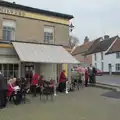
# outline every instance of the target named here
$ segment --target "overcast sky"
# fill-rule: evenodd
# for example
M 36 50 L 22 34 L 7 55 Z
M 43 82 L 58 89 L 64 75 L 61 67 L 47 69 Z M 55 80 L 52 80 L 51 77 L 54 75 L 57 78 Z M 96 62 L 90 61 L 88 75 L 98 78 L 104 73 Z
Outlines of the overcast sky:
M 82 43 L 85 36 L 89 36 L 90 40 L 94 39 L 101 36 L 104 36 L 104 34 L 109 34 L 110 36 L 119 35 L 120 29 L 120 18 L 119 14 L 120 10 L 120 0 L 7 0 L 10 1 L 15 1 L 16 3 L 30 6 L 35 7 L 42 9 L 50 10 L 63 13 L 72 14 L 75 18 L 73 21 L 74 26 L 75 24 L 75 28 L 72 34 L 79 38 L 80 42 L 81 43 Z

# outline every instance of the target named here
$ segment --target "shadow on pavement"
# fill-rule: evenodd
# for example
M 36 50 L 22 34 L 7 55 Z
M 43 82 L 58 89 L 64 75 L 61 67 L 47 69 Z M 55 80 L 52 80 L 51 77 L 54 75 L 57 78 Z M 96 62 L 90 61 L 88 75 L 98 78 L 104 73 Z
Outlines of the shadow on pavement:
M 120 99 L 120 92 L 113 91 L 109 91 L 111 92 L 108 92 L 100 95 L 102 96 L 110 98 L 119 99 Z

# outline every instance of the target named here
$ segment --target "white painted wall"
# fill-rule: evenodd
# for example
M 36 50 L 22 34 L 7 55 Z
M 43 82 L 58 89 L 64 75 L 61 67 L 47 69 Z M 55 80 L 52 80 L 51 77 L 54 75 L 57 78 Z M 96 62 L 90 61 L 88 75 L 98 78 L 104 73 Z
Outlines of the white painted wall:
M 57 68 L 56 64 L 52 64 L 42 63 L 44 64 L 40 64 L 40 75 L 44 75 L 43 76 L 45 80 L 50 80 L 51 78 L 55 80 L 57 80 Z
M 99 52 L 100 53 L 96 53 L 96 57 L 97 59 L 95 62 L 95 54 L 92 54 L 92 64 L 94 67 L 96 62 L 97 64 L 97 68 L 101 70 L 102 69 L 101 65 L 102 67 L 101 62 L 105 63 L 104 64 L 104 72 L 109 72 L 109 69 L 108 64 L 112 64 L 112 72 L 116 72 L 116 64 L 119 63 L 120 63 L 120 59 L 116 59 L 116 53 L 112 54 L 105 55 L 105 52 L 103 52 L 104 56 L 103 54 L 103 60 L 101 60 L 101 53 Z

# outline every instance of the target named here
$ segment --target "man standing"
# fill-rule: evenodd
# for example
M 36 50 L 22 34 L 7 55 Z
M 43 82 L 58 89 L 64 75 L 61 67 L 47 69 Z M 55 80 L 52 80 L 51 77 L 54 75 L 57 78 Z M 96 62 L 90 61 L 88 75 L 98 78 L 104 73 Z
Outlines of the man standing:
M 94 66 L 93 68 L 91 64 L 90 67 L 88 69 L 89 78 L 89 82 L 93 84 L 96 83 L 95 77 L 96 75 L 96 68 Z
M 6 108 L 7 100 L 7 89 L 8 91 L 7 79 L 4 79 L 4 77 L 0 71 L 0 109 L 4 108 L 5 106 Z

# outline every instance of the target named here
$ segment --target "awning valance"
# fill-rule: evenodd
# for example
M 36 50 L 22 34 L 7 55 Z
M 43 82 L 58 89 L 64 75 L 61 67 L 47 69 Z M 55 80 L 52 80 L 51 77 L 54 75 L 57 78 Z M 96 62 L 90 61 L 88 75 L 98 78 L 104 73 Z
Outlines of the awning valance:
M 43 63 L 79 63 L 79 61 L 78 61 L 69 53 L 61 46 L 50 45 L 42 44 L 27 43 L 19 42 L 12 42 L 13 45 L 19 57 L 22 62 L 28 62 Z

